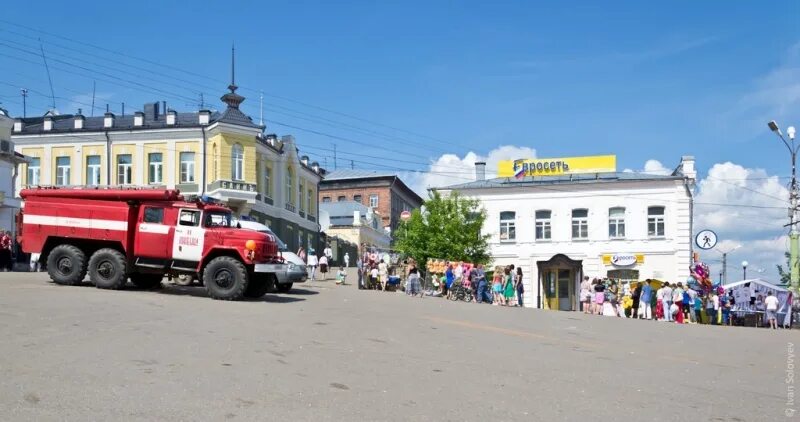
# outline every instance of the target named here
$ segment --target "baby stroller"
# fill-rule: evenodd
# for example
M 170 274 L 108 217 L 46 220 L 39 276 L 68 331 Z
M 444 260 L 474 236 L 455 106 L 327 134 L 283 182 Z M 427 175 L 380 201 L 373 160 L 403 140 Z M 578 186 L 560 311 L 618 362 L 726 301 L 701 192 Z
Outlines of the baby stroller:
M 453 301 L 460 301 L 471 302 L 474 298 L 474 293 L 472 289 L 464 286 L 464 284 L 459 281 L 459 282 L 454 283 L 451 289 L 450 298 Z

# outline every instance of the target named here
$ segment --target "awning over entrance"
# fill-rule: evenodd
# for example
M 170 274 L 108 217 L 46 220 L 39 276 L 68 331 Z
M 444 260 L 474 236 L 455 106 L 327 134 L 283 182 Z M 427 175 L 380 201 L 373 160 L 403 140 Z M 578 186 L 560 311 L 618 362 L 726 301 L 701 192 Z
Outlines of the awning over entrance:
M 547 261 L 537 261 L 540 285 L 539 290 L 540 294 L 537 298 L 538 306 L 545 309 L 558 310 L 578 310 L 577 294 L 582 273 L 582 261 L 574 260 L 563 254 L 557 254 Z

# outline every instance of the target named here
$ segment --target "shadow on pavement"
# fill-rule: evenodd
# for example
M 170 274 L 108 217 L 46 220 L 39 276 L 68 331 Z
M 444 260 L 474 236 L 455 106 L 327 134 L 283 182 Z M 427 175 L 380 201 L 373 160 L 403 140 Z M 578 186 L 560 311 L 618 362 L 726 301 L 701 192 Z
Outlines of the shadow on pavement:
M 318 291 L 310 290 L 306 288 L 301 288 L 293 287 L 290 291 L 285 294 L 292 295 L 316 295 L 320 293 Z

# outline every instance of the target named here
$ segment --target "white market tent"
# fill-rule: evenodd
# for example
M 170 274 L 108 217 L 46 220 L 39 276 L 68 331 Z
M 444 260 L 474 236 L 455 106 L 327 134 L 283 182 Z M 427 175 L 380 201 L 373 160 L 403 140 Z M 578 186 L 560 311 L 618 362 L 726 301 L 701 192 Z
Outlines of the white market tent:
M 757 279 L 750 279 L 729 283 L 722 286 L 726 292 L 733 290 L 735 291 L 745 289 L 747 285 L 751 286 L 756 285 L 759 292 L 765 294 L 771 290 L 779 300 L 778 321 L 782 326 L 790 325 L 791 319 L 792 294 L 788 289 L 771 283 L 765 280 L 756 278 Z M 749 294 L 747 292 L 742 293 Z
M 734 287 L 742 285 L 749 283 L 754 283 L 763 286 L 768 289 L 771 289 L 777 292 L 788 292 L 789 290 L 785 288 L 771 283 L 765 280 L 756 278 L 757 279 L 748 279 L 730 283 L 723 285 L 724 290 L 728 290 Z

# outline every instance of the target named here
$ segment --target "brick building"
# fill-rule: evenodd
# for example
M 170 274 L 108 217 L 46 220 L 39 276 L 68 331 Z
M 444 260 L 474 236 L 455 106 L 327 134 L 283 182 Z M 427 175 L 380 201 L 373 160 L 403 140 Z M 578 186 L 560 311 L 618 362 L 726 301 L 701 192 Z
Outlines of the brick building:
M 382 218 L 382 227 L 392 232 L 396 229 L 400 222 L 400 214 L 404 211 L 410 211 L 418 208 L 423 204 L 423 199 L 411 189 L 395 174 L 366 170 L 336 170 L 327 174 L 319 184 L 319 201 L 323 203 L 330 202 L 353 201 L 374 209 Z

